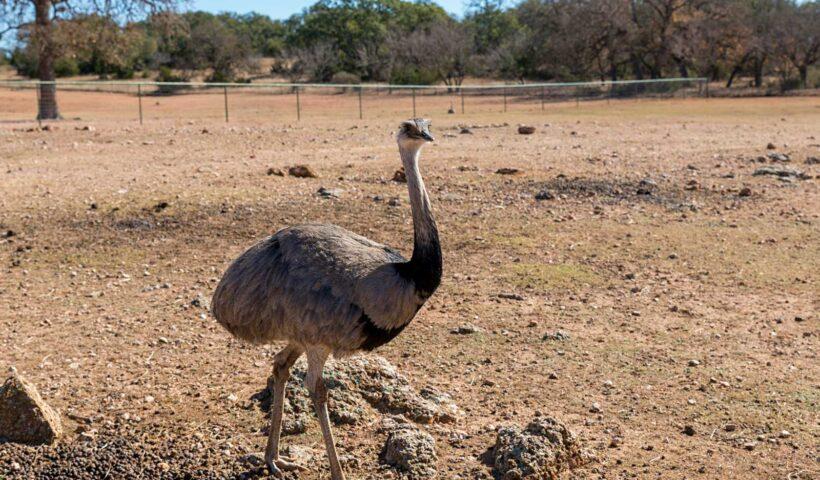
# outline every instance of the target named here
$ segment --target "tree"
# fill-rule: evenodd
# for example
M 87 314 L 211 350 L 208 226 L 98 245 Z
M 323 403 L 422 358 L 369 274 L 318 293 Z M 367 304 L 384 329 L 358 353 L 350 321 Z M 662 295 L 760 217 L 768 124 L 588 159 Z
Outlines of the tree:
M 0 0 L 0 34 L 23 28 L 28 31 L 29 40 L 36 49 L 38 62 L 37 69 L 37 79 L 46 82 L 52 82 L 56 79 L 55 62 L 63 47 L 55 36 L 56 27 L 60 22 L 78 15 L 95 13 L 101 16 L 119 20 L 126 19 L 145 12 L 167 10 L 174 7 L 176 0 L 108 0 L 104 3 L 93 0 Z M 38 112 L 38 119 L 56 119 L 60 118 L 56 95 L 56 85 L 48 83 L 40 85 Z
M 424 78 L 426 73 L 437 81 L 441 81 L 453 91 L 453 87 L 460 86 L 471 67 L 471 40 L 467 29 L 450 18 L 433 23 L 429 28 L 415 30 L 408 38 L 394 39 L 394 50 L 400 51 L 399 60 L 425 71 L 420 77 Z
M 775 30 L 779 39 L 776 48 L 777 53 L 787 60 L 798 72 L 801 87 L 806 88 L 807 84 L 808 68 L 817 63 L 820 56 L 820 3 L 813 1 L 785 10 L 777 17 Z

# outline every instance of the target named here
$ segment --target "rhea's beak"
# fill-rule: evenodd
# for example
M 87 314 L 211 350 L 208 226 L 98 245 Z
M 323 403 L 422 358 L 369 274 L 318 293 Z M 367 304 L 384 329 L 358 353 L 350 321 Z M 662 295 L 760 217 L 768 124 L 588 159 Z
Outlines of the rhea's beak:
M 424 140 L 429 142 L 433 142 L 434 141 L 434 137 L 428 132 L 421 132 L 421 135 Z

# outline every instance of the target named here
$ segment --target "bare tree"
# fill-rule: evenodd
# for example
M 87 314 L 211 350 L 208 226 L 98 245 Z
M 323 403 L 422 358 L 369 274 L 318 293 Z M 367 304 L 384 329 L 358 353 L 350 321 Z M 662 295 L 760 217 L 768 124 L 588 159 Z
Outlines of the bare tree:
M 817 63 L 820 56 L 820 5 L 816 2 L 809 2 L 800 6 L 782 12 L 777 17 L 775 31 L 779 40 L 776 45 L 776 52 L 789 62 L 798 72 L 801 87 L 806 88 L 809 67 Z
M 321 42 L 304 47 L 298 47 L 290 49 L 288 53 L 294 59 L 289 69 L 289 75 L 292 80 L 296 80 L 306 77 L 313 81 L 329 81 L 336 71 L 339 57 L 338 50 L 334 45 L 329 42 Z
M 401 55 L 419 67 L 433 73 L 435 77 L 449 87 L 451 92 L 461 85 L 470 68 L 472 49 L 472 41 L 465 27 L 451 20 L 443 20 L 435 23 L 426 29 L 413 32 L 409 37 L 396 40 L 401 43 L 395 47 Z
M 126 19 L 145 12 L 167 10 L 173 8 L 177 0 L 109 0 L 102 2 L 91 0 L 0 0 L 0 34 L 21 29 L 28 29 L 30 41 L 36 45 L 38 61 L 38 77 L 41 81 L 52 82 L 56 79 L 54 63 L 61 49 L 55 38 L 55 23 L 77 15 L 94 13 L 115 19 Z M 40 94 L 38 108 L 38 119 L 60 119 L 56 96 L 56 85 L 49 83 L 40 85 Z

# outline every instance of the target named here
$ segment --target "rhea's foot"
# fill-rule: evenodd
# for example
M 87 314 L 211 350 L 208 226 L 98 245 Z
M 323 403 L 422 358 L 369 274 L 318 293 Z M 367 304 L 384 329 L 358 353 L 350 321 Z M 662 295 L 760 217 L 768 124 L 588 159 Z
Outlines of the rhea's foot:
M 280 479 L 284 478 L 284 472 L 291 471 L 307 471 L 307 468 L 301 465 L 294 463 L 287 457 L 279 457 L 279 458 L 270 460 L 266 462 L 271 475 L 275 478 Z

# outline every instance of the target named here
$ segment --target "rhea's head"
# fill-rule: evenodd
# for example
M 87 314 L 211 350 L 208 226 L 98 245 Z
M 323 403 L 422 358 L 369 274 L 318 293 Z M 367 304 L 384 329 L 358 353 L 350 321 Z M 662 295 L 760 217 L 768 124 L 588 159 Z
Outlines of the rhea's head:
M 400 148 L 409 148 L 418 149 L 425 143 L 435 141 L 429 130 L 431 122 L 426 119 L 416 118 L 405 121 L 400 124 L 397 136 L 397 140 Z

